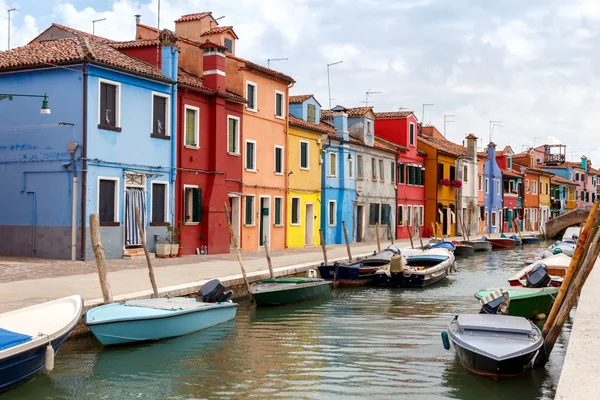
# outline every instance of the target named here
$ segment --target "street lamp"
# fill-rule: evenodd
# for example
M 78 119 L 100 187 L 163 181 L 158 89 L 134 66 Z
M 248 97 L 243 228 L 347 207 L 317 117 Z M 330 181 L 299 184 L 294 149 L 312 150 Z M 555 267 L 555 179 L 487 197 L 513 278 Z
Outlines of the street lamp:
M 38 95 L 16 94 L 6 94 L 0 93 L 0 101 L 6 99 L 10 101 L 12 101 L 14 97 L 32 97 L 43 98 L 41 110 L 40 108 L 40 114 L 45 115 L 51 114 L 51 110 L 50 110 L 47 98 L 48 97 L 46 94 L 42 95 Z
M 341 61 L 339 61 L 327 64 L 327 68 L 328 86 L 328 91 L 329 107 L 330 112 L 332 107 L 331 104 L 331 97 L 330 78 L 330 68 L 331 66 L 339 64 L 343 62 L 343 60 Z

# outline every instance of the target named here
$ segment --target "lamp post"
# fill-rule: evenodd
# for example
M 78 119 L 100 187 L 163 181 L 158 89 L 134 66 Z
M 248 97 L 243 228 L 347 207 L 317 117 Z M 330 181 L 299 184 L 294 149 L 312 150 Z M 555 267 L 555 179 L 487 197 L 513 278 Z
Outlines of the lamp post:
M 15 11 L 19 11 L 15 8 L 12 8 L 7 10 L 8 18 L 8 45 L 7 50 L 10 50 L 10 45 L 11 27 L 11 12 Z
M 93 25 L 93 35 L 95 35 L 95 23 L 98 22 L 105 21 L 106 19 L 107 18 L 103 18 L 101 19 L 94 20 L 92 21 Z
M 425 107 L 428 106 L 432 106 L 435 104 L 431 103 L 426 103 L 422 105 L 422 112 L 421 129 L 421 134 L 422 132 L 422 131 L 424 123 Z
M 343 60 L 341 61 L 339 61 L 327 64 L 327 68 L 328 88 L 328 97 L 329 109 L 331 112 L 331 96 L 330 77 L 330 68 L 331 66 L 339 64 L 343 62 Z
M 44 115 L 51 114 L 51 111 L 49 107 L 48 100 L 47 101 L 48 96 L 46 94 L 42 95 L 38 95 L 18 94 L 8 94 L 0 93 L 0 101 L 6 99 L 10 101 L 12 101 L 14 97 L 30 97 L 43 98 L 41 110 L 40 108 L 40 114 Z

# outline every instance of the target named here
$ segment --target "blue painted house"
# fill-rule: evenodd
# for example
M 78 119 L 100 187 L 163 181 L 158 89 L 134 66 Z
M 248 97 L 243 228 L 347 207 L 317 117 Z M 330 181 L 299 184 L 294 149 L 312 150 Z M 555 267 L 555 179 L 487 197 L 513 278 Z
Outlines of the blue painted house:
M 167 34 L 148 48 L 153 55 L 155 65 L 127 55 L 123 50 L 137 47 L 136 42 L 120 43 L 54 24 L 27 45 L 0 54 L 0 93 L 46 95 L 52 114 L 40 115 L 41 98 L 14 96 L 12 101 L 5 99 L 0 102 L 0 185 L 2 191 L 0 205 L 0 254 L 68 259 L 90 259 L 94 258 L 89 235 L 89 216 L 96 213 L 100 216 L 102 241 L 107 259 L 139 254 L 141 241 L 134 222 L 134 208 L 140 210 L 149 249 L 154 252 L 156 242 L 164 239 L 167 222 L 172 222 L 173 208 L 173 185 L 175 178 L 175 131 L 177 51 Z
M 323 135 L 323 163 L 322 167 L 321 224 L 326 244 L 345 244 L 342 222 L 345 222 L 349 240 L 352 241 L 355 236 L 354 229 L 356 198 L 356 191 L 355 168 L 356 152 L 349 147 L 348 115 L 343 107 L 338 106 L 330 110 L 322 110 L 322 119 L 326 122 L 333 123 L 335 131 L 333 134 Z
M 487 154 L 488 158 L 484 164 L 484 185 L 485 189 L 484 194 L 484 201 L 485 221 L 487 221 L 487 233 L 493 233 L 500 232 L 503 220 L 503 176 L 496 159 L 496 144 L 491 141 L 487 148 Z

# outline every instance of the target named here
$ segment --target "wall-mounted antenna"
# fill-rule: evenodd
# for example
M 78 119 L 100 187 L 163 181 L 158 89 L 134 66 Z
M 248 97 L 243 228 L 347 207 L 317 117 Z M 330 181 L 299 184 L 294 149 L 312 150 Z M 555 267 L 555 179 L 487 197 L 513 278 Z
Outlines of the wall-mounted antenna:
M 273 59 L 269 59 L 267 60 L 268 66 L 269 69 L 270 67 L 270 63 L 273 61 L 286 61 L 289 59 L 287 58 L 275 58 Z

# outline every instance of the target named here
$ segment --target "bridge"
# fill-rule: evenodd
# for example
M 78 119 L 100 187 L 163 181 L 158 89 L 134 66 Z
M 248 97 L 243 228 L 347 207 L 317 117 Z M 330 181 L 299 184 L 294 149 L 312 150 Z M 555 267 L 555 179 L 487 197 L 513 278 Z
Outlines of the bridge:
M 590 210 L 582 209 L 576 209 L 560 216 L 554 218 L 546 222 L 545 226 L 546 238 L 552 239 L 559 235 L 563 231 L 567 228 L 571 226 L 577 225 L 585 222 L 589 214 Z

